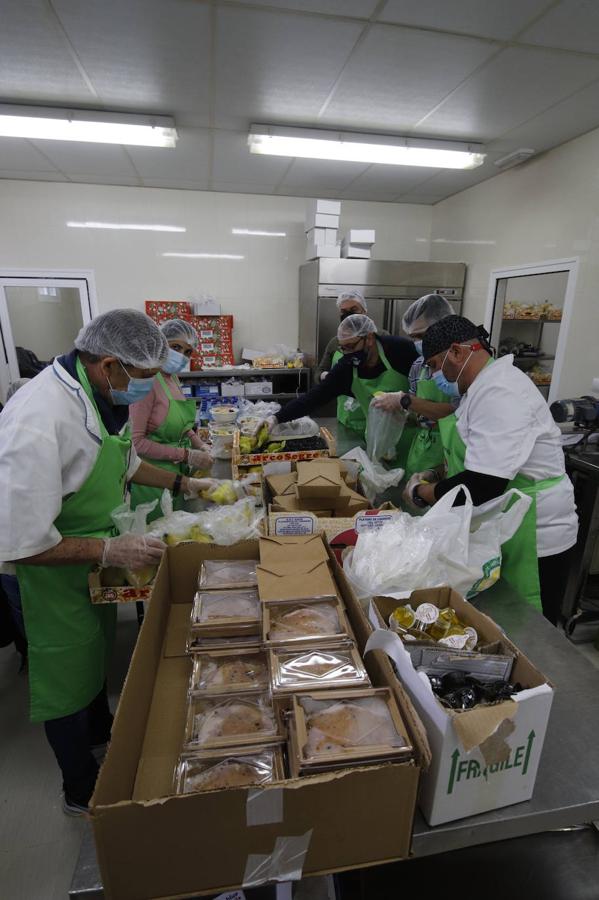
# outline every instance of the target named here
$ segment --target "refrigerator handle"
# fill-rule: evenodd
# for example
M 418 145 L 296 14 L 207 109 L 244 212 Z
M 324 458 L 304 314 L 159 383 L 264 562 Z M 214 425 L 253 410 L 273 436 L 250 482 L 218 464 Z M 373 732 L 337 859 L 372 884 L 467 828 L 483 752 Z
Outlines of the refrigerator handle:
M 395 307 L 396 301 L 392 299 L 386 299 L 385 304 L 384 327 L 390 334 L 394 334 L 395 316 Z

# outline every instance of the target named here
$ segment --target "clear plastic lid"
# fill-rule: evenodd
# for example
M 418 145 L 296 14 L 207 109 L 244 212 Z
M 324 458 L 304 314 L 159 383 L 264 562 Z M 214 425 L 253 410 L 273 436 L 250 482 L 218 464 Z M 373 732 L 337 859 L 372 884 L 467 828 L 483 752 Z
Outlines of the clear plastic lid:
M 206 747 L 248 743 L 261 739 L 275 736 L 277 732 L 277 724 L 274 710 L 267 695 L 241 695 L 224 699 L 217 698 L 192 699 L 189 706 L 186 736 L 186 742 L 188 746 Z
M 257 785 L 269 783 L 279 779 L 282 773 L 281 749 L 268 747 L 260 751 L 257 747 L 253 753 L 241 752 L 237 754 L 212 756 L 204 755 L 182 757 L 178 764 L 175 775 L 175 792 L 180 794 L 240 787 L 248 785 Z
M 260 620 L 260 603 L 257 590 L 253 589 L 247 590 L 213 591 L 200 591 L 195 595 L 192 613 L 192 625 L 209 625 L 230 620 L 232 624 L 236 621 Z
M 353 646 L 341 648 L 321 648 L 299 651 L 291 651 L 287 649 L 276 649 L 271 651 L 271 665 L 274 689 L 290 691 L 302 688 L 314 689 L 319 688 L 332 688 L 354 684 L 366 686 L 371 683 L 357 651 Z
M 199 587 L 203 589 L 223 589 L 239 587 L 251 587 L 257 585 L 256 567 L 258 564 L 258 560 L 203 560 L 199 578 Z
M 300 696 L 298 700 L 305 712 L 307 740 L 305 751 L 306 756 L 311 757 L 324 756 L 350 750 L 384 746 L 397 748 L 407 746 L 405 739 L 398 732 L 386 702 L 382 697 L 363 697 L 329 700 L 320 700 Z
M 190 692 L 225 692 L 264 689 L 268 686 L 269 677 L 266 654 L 258 649 L 253 652 L 231 652 L 227 651 L 199 654 L 194 658 L 190 687 Z
M 320 602 L 309 604 L 297 603 L 288 603 L 274 604 L 269 607 L 270 622 L 269 639 L 280 641 L 342 634 L 344 630 L 341 624 L 336 606 L 332 603 Z
M 231 633 L 214 635 L 209 632 L 189 632 L 186 649 L 188 653 L 193 655 L 207 651 L 242 649 L 254 647 L 260 640 L 259 626 L 254 625 L 253 627 L 247 626 L 239 627 L 232 636 Z

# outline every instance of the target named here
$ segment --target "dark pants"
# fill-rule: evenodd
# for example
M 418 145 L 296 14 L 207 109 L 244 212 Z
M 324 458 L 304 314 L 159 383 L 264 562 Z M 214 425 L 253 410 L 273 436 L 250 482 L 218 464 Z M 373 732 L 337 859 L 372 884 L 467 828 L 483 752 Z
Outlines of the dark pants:
M 570 548 L 562 553 L 538 559 L 540 590 L 543 614 L 553 625 L 557 625 L 562 619 L 561 608 L 569 574 L 570 558 L 574 548 Z
M 91 750 L 92 747 L 109 741 L 113 718 L 109 708 L 105 686 L 94 700 L 85 708 L 73 714 L 56 719 L 49 720 L 44 723 L 46 735 L 62 772 L 65 799 L 87 807 L 93 792 L 99 768 Z
M 15 647 L 22 657 L 27 657 L 27 642 L 19 588 L 18 582 L 16 576 L 12 575 L 2 574 L 0 577 L 0 585 L 6 597 L 9 612 L 13 627 L 13 636 Z

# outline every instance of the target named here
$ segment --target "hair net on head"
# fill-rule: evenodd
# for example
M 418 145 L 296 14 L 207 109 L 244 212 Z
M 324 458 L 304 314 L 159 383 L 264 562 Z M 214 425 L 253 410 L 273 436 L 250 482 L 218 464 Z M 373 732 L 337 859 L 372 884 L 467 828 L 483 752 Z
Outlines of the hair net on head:
M 7 390 L 6 398 L 7 402 L 17 391 L 32 379 L 25 377 L 27 378 L 21 378 L 14 381 L 10 384 Z
M 164 322 L 160 325 L 160 329 L 167 341 L 171 341 L 182 340 L 195 348 L 198 344 L 198 336 L 196 331 L 191 324 L 181 319 L 172 319 Z
M 464 343 L 477 339 L 488 352 L 493 352 L 489 342 L 489 336 L 485 329 L 482 325 L 476 326 L 472 321 L 460 316 L 452 315 L 444 318 L 430 327 L 424 336 L 422 354 L 425 362 L 437 354 L 446 351 L 455 343 Z
M 81 329 L 75 341 L 75 347 L 79 350 L 98 356 L 114 356 L 124 363 L 144 369 L 159 368 L 168 356 L 169 347 L 166 339 L 157 324 L 142 312 L 130 309 L 115 309 L 96 317 Z
M 454 311 L 451 305 L 443 296 L 433 293 L 422 296 L 411 304 L 406 311 L 402 319 L 403 330 L 409 335 L 424 333 L 429 327 L 444 318 L 453 315 Z
M 360 304 L 365 312 L 367 311 L 367 303 L 362 293 L 357 290 L 349 290 L 341 293 L 338 297 L 336 303 L 338 310 L 342 303 L 349 300 L 355 300 Z
M 338 328 L 337 337 L 339 341 L 357 339 L 365 336 L 371 333 L 377 333 L 377 328 L 373 320 L 367 316 L 362 314 L 353 314 L 344 319 L 340 324 Z

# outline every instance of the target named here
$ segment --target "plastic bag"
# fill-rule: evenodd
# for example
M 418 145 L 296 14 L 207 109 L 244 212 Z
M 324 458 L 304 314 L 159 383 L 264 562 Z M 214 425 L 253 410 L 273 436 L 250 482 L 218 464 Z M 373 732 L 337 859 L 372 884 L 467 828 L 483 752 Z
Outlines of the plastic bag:
M 364 494 L 371 504 L 374 505 L 376 497 L 390 488 L 398 485 L 403 477 L 405 470 L 399 467 L 387 470 L 379 463 L 371 460 L 364 449 L 356 447 L 346 453 L 341 459 L 356 461 L 359 466 L 359 478 Z
M 314 437 L 320 435 L 320 427 L 314 420 L 307 416 L 298 419 L 283 423 L 278 424 L 271 429 L 270 434 L 270 440 L 275 441 L 292 441 L 295 439 L 302 439 Z
M 358 401 L 354 397 L 348 396 L 344 403 L 344 409 L 348 412 L 352 412 L 357 411 L 360 405 Z
M 344 560 L 344 570 L 361 600 L 380 594 L 386 595 L 423 588 L 449 585 L 468 599 L 495 583 L 501 575 L 501 545 L 514 535 L 530 505 L 531 498 L 514 489 L 487 503 L 475 508 L 466 487 L 458 486 L 446 494 L 423 517 L 412 517 L 405 513 L 398 514 L 393 521 L 376 531 L 360 534 L 354 548 Z M 464 506 L 452 507 L 457 495 L 462 489 L 467 497 Z
M 254 402 L 244 398 L 239 401 L 240 415 L 243 416 L 256 417 L 261 420 L 267 418 L 272 415 L 276 415 L 281 409 L 281 405 L 274 401 L 265 401 L 261 400 Z
M 201 543 L 213 543 L 221 545 L 230 545 L 243 540 L 256 539 L 262 535 L 263 508 L 256 508 L 253 497 L 246 497 L 229 506 L 216 507 L 195 513 L 176 511 L 152 522 L 148 534 L 162 539 L 171 547 L 185 541 L 193 541 Z
M 201 493 L 202 498 L 220 506 L 225 505 L 232 505 L 249 494 L 251 486 L 256 484 L 259 479 L 257 474 L 253 473 L 240 480 L 219 480 L 214 487 L 209 488 Z
M 111 514 L 112 520 L 120 535 L 128 533 L 143 535 L 148 531 L 147 518 L 148 514 L 154 510 L 158 504 L 157 500 L 138 505 L 135 509 L 131 509 L 129 499 L 127 502 L 114 509 Z M 134 571 L 129 569 L 117 570 L 121 572 L 129 585 L 136 588 L 144 587 L 152 581 L 157 571 L 157 566 L 145 566 Z M 116 571 L 114 577 L 118 578 Z
M 367 456 L 374 461 L 393 461 L 397 453 L 397 446 L 402 435 L 408 415 L 404 411 L 388 412 L 375 406 L 371 403 L 368 410 L 367 425 Z

